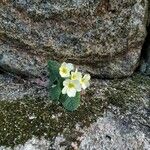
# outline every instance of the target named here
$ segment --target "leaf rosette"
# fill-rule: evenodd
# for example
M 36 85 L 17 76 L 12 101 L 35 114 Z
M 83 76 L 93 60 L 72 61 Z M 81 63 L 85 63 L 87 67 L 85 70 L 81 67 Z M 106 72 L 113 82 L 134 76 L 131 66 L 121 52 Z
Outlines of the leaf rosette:
M 73 64 L 64 62 L 61 64 L 58 63 L 58 62 L 50 60 L 48 63 L 49 78 L 50 82 L 49 91 L 49 96 L 52 101 L 62 103 L 62 104 L 66 110 L 70 111 L 74 111 L 75 110 L 79 107 L 80 103 L 80 94 L 81 90 L 85 90 L 86 88 L 90 86 L 90 78 L 91 78 L 89 74 L 85 74 L 84 77 L 81 72 L 79 72 L 76 68 L 74 72 L 74 68 L 75 68 Z

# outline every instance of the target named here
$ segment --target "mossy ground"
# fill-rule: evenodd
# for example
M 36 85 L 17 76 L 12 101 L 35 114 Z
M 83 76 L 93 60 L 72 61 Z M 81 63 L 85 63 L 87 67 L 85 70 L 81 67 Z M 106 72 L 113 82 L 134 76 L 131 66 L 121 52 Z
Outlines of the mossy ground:
M 108 87 L 108 90 L 106 90 L 107 99 L 108 99 L 110 103 L 116 106 L 121 108 L 123 112 L 124 111 L 130 108 L 130 106 L 135 105 L 140 105 L 141 101 L 141 100 L 143 93 L 147 93 L 147 99 L 149 98 L 150 90 L 150 78 L 147 76 L 143 76 L 139 74 L 136 74 L 131 77 L 132 78 L 126 79 L 125 78 L 123 82 L 122 79 L 117 79 L 112 81 L 111 86 Z
M 10 146 L 12 147 L 18 144 L 21 144 L 25 142 L 29 139 L 32 138 L 33 135 L 39 137 L 44 136 L 44 137 L 52 140 L 59 133 L 63 133 L 64 137 L 69 141 L 74 141 L 81 133 L 76 132 L 75 130 L 75 126 L 78 122 L 79 123 L 81 128 L 85 126 L 89 126 L 91 122 L 95 121 L 98 115 L 102 114 L 103 110 L 103 106 L 97 113 L 94 108 L 98 106 L 102 106 L 103 105 L 101 99 L 99 99 L 93 100 L 91 97 L 93 93 L 92 92 L 94 91 L 88 91 L 86 95 L 82 100 L 82 104 L 78 110 L 73 112 L 69 112 L 65 111 L 63 107 L 54 103 L 51 103 L 49 100 L 45 99 L 40 99 L 42 98 L 36 99 L 26 98 L 22 100 L 17 100 L 13 102 L 3 101 L 0 102 L 0 145 Z M 85 103 L 85 99 L 86 97 L 86 101 Z M 96 113 L 97 115 L 94 114 Z
M 9 146 L 13 147 L 18 144 L 24 144 L 27 140 L 32 138 L 32 136 L 36 136 L 40 138 L 42 135 L 46 138 L 51 140 L 59 134 L 63 134 L 68 142 L 76 141 L 76 138 L 82 134 L 75 129 L 76 124 L 79 124 L 81 128 L 88 126 L 98 118 L 98 117 L 103 115 L 104 110 L 107 110 L 107 105 L 112 104 L 125 110 L 129 108 L 129 106 L 133 104 L 140 105 L 140 101 L 139 100 L 142 96 L 144 92 L 150 91 L 150 78 L 139 75 L 135 75 L 129 79 L 125 79 L 115 80 L 109 81 L 105 88 L 100 86 L 99 81 L 100 80 L 96 80 L 92 83 L 96 85 L 90 88 L 85 95 L 82 96 L 81 105 L 78 110 L 73 112 L 69 112 L 65 111 L 63 107 L 54 103 L 50 102 L 48 99 L 44 98 L 45 99 L 40 98 L 34 99 L 27 97 L 21 100 L 11 101 L 12 102 L 6 101 L 0 101 L 0 145 Z M 106 99 L 104 100 L 98 93 L 100 88 L 104 88 L 104 92 Z

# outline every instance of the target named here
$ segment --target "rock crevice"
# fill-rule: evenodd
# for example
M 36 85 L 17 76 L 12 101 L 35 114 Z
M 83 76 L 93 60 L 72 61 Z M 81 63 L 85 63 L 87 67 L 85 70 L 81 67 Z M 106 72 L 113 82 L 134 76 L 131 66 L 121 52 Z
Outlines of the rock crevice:
M 146 26 L 147 32 L 147 36 L 146 36 L 144 44 L 142 49 L 141 58 L 141 63 L 140 70 L 143 74 L 148 75 L 150 75 L 150 1 L 148 6 L 147 21 Z

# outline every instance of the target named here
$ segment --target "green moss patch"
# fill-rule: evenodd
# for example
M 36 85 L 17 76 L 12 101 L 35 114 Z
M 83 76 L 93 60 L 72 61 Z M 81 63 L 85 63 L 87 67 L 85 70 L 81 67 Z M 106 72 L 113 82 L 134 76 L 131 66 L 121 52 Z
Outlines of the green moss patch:
M 21 100 L 11 101 L 0 101 L 0 145 L 9 146 L 13 147 L 16 145 L 25 143 L 29 139 L 30 139 L 34 136 L 39 137 L 43 136 L 47 139 L 53 141 L 58 134 L 63 134 L 63 135 L 67 142 L 61 144 L 65 144 L 69 145 L 72 141 L 76 141 L 77 137 L 81 136 L 82 133 L 75 128 L 77 124 L 82 128 L 89 125 L 97 120 L 98 117 L 103 115 L 105 109 L 106 111 L 109 104 L 114 105 L 117 107 L 121 108 L 122 111 L 127 110 L 131 111 L 131 109 L 137 107 L 141 105 L 141 99 L 146 96 L 150 89 L 150 78 L 139 75 L 135 75 L 131 78 L 125 79 L 119 79 L 108 81 L 94 80 L 92 84 L 90 89 L 85 93 L 87 94 L 82 94 L 81 103 L 80 107 L 76 111 L 72 112 L 68 112 L 60 105 L 53 103 L 46 98 L 37 98 L 35 99 L 27 97 Z
M 3 101 L 0 102 L 0 145 L 10 146 L 12 147 L 18 144 L 22 144 L 26 142 L 28 139 L 32 138 L 33 135 L 40 138 L 42 135 L 46 138 L 51 140 L 60 133 L 64 133 L 63 134 L 67 140 L 68 141 L 74 141 L 81 133 L 76 132 L 75 127 L 77 123 L 79 124 L 81 128 L 85 126 L 89 126 L 91 122 L 95 121 L 97 117 L 97 115 L 101 115 L 104 107 L 99 108 L 99 110 L 95 109 L 95 107 L 102 106 L 102 101 L 100 98 L 95 100 L 92 97 L 93 93 L 92 89 L 86 93 L 82 99 L 82 104 L 77 111 L 72 112 L 68 112 L 64 110 L 64 108 L 59 105 L 52 103 L 48 100 L 39 98 L 41 99 L 35 99 L 27 98 L 23 100 L 18 100 L 13 102 Z
M 111 84 L 105 92 L 106 95 L 109 102 L 114 105 L 121 108 L 124 111 L 128 109 L 130 108 L 128 107 L 137 106 L 139 105 L 143 102 L 141 101 L 143 94 L 145 97 L 144 93 L 147 93 L 147 99 L 148 97 L 148 93 L 150 90 L 150 78 L 145 76 L 142 76 L 138 74 L 135 75 L 131 77 L 132 78 L 121 80 L 123 79 L 117 80 L 113 80 Z

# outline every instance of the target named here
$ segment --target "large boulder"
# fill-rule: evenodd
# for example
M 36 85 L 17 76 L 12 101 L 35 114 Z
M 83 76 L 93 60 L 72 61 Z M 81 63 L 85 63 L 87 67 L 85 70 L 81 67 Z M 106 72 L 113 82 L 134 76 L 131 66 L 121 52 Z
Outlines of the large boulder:
M 142 47 L 145 36 L 145 23 L 148 6 L 148 0 L 143 1 L 135 0 L 108 0 L 73 0 L 69 1 L 65 0 L 54 0 L 56 1 L 40 0 L 14 0 L 6 1 L 2 0 L 0 8 L 0 32 L 1 46 L 0 55 L 9 55 L 4 57 L 2 61 L 0 60 L 0 67 L 7 69 L 11 68 L 11 64 L 14 70 L 18 70 L 17 61 L 13 63 L 14 59 L 10 58 L 10 53 L 15 51 L 19 55 L 23 53 L 23 58 L 27 58 L 22 67 L 25 67 L 26 74 L 32 70 L 35 70 L 34 75 L 38 74 L 37 68 L 41 70 L 46 63 L 48 59 L 54 59 L 60 61 L 69 61 L 81 66 L 87 71 L 99 77 L 111 78 L 122 77 L 131 75 L 138 65 Z M 31 58 L 40 57 L 42 65 L 40 63 L 35 69 L 33 65 L 26 67 L 26 64 L 30 64 Z M 11 62 L 5 64 L 4 58 L 8 58 L 6 62 Z

